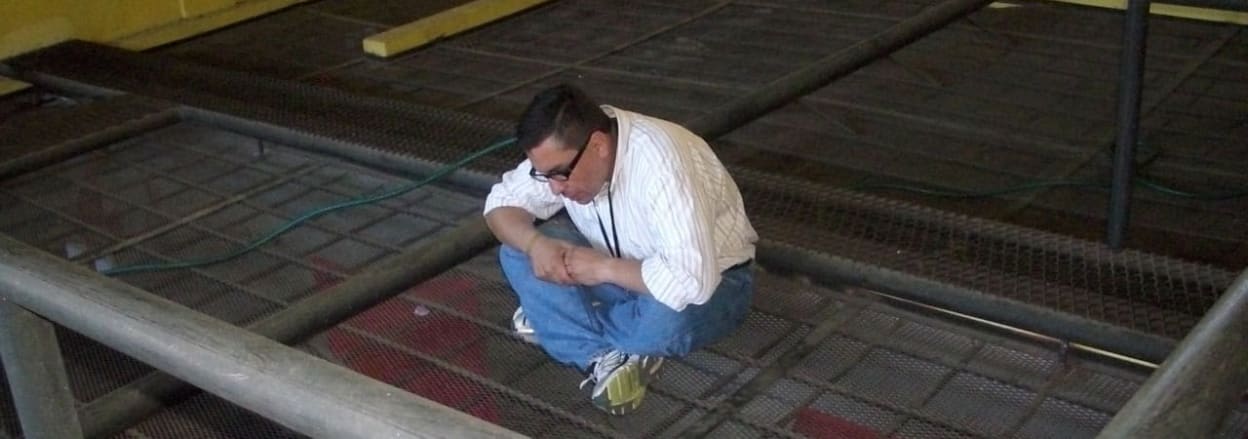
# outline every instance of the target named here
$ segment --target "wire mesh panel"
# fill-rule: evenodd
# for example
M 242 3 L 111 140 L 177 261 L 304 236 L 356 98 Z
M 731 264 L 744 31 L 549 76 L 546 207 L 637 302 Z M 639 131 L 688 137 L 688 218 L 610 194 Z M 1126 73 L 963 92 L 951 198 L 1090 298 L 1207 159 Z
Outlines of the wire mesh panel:
M 944 323 L 845 291 L 816 287 L 761 273 L 754 308 L 741 331 L 711 347 L 668 363 L 639 414 L 619 419 L 597 412 L 577 385 L 580 373 L 550 362 L 541 350 L 512 336 L 508 326 L 517 302 L 500 277 L 491 253 L 427 282 L 318 336 L 304 348 L 372 377 L 522 433 L 538 437 L 665 437 L 696 433 L 712 437 L 824 436 L 969 437 L 1085 437 L 1098 429 L 1144 379 L 1141 373 L 1070 360 L 1053 345 L 993 336 L 972 326 Z M 403 184 L 402 178 L 187 121 L 64 163 L 60 166 L 0 184 L 1 231 L 97 270 L 208 257 L 237 249 L 310 209 Z M 756 226 L 765 238 L 839 255 L 1167 337 L 1180 338 L 1229 281 L 1228 273 L 1140 253 L 1109 254 L 1080 241 L 734 169 Z M 481 200 L 442 188 L 423 188 L 389 200 L 323 216 L 228 263 L 172 272 L 126 274 L 120 279 L 228 321 L 244 324 L 324 289 L 380 259 L 428 238 L 456 219 L 479 214 Z M 215 110 L 447 162 L 502 131 L 498 123 L 327 91 L 162 61 L 151 64 L 128 55 L 75 42 L 35 60 L 53 65 L 79 59 L 103 60 L 73 73 Z M 282 438 L 283 430 L 255 427 L 242 413 L 191 403 L 180 411 L 225 414 L 219 433 L 250 430 Z M 76 377 L 79 398 L 97 397 L 115 384 Z M 180 426 L 143 425 L 133 432 L 155 436 L 192 434 Z M 495 172 L 513 164 L 514 150 L 473 166 Z M 141 367 L 124 366 L 109 374 L 124 378 L 139 375 Z M 1228 438 L 1244 432 L 1232 420 Z
M 159 118 L 162 112 L 171 107 L 170 103 L 136 95 L 127 95 L 92 98 L 73 98 L 39 91 L 37 102 L 17 106 L 26 108 L 11 114 L 7 112 L 9 101 L 0 111 L 0 156 L 0 163 L 38 152 L 50 146 L 116 128 L 120 126 Z
M 307 437 L 285 428 L 254 413 L 208 394 L 200 394 L 182 403 L 176 405 L 114 437 L 118 439 L 147 438 L 176 438 L 221 439 L 241 438 L 256 439 L 290 439 Z
M 873 434 L 903 437 L 1087 437 L 1097 432 L 1144 378 L 1141 373 L 1064 358 L 1057 346 L 1010 338 L 901 310 L 853 288 L 828 289 L 759 270 L 754 309 L 736 334 L 692 355 L 668 362 L 638 414 L 612 418 L 592 407 L 578 371 L 552 363 L 540 349 L 510 334 L 510 317 L 518 303 L 502 278 L 493 250 L 321 334 L 303 346 L 308 351 L 382 381 L 533 437 L 676 437 L 699 431 L 712 437 L 869 437 Z M 395 177 L 274 145 L 214 134 L 203 126 L 174 126 L 154 137 L 136 139 L 45 171 L 41 177 L 17 179 L 0 186 L 0 206 L 16 214 L 4 217 L 5 232 L 101 270 L 145 263 L 197 259 L 231 250 L 311 207 L 401 183 Z M 122 275 L 121 280 L 225 320 L 244 325 L 325 288 L 466 215 L 478 215 L 480 200 L 440 188 L 425 188 L 353 213 L 322 217 L 235 260 L 218 265 Z M 290 437 L 294 434 L 208 396 L 178 405 L 129 432 L 150 437 Z M 90 400 L 147 372 L 148 368 L 72 333 L 62 334 L 73 387 L 79 399 Z M 207 198 L 191 210 L 160 202 L 182 193 L 203 193 Z M 83 230 L 101 237 L 102 241 L 67 253 L 62 237 L 81 236 Z M 92 214 L 140 213 L 152 223 L 145 229 L 128 226 L 125 219 L 98 219 Z M 175 171 L 194 162 L 228 161 L 231 165 L 203 173 Z M 180 153 L 165 159 L 141 150 L 155 141 Z M 80 193 L 117 209 L 77 209 Z M 60 228 L 30 227 L 32 222 L 54 219 L 66 225 Z M 198 144 L 171 140 L 195 132 Z M 151 193 L 133 189 L 153 181 Z M 238 184 L 223 183 L 236 175 Z
M 518 303 L 501 276 L 495 252 L 488 252 L 322 334 L 309 344 L 318 355 L 386 382 L 534 437 L 677 437 L 691 434 L 712 437 L 1027 437 L 1093 437 L 1147 375 L 1140 371 L 1067 355 L 1060 345 L 1005 335 L 961 321 L 936 318 L 900 308 L 858 289 L 829 290 L 759 271 L 754 309 L 748 322 L 731 337 L 688 356 L 668 361 L 638 413 L 623 417 L 608 417 L 591 406 L 586 389 L 576 388 L 583 375 L 571 367 L 555 364 L 536 346 L 524 342 L 510 332 L 511 315 Z M 813 313 L 794 304 L 815 304 L 823 318 L 804 323 Z M 814 328 L 833 324 L 833 331 L 820 336 Z
M 1230 272 L 1139 252 L 1111 253 L 1098 244 L 1009 225 L 936 212 L 903 203 L 852 194 L 742 168 L 731 169 L 744 192 L 752 220 L 766 239 L 870 263 L 914 275 L 1171 339 L 1180 339 L 1230 281 Z M 84 43 L 65 44 L 15 61 L 18 66 L 143 93 L 358 144 L 389 154 L 448 162 L 481 147 L 506 129 L 497 121 L 418 106 L 355 96 L 332 90 L 248 76 L 155 56 L 142 56 Z M 515 150 L 487 157 L 470 168 L 492 174 L 513 166 L 518 156 Z M 736 16 L 745 6 L 734 5 L 711 13 L 718 20 L 742 20 L 753 15 Z M 573 6 L 557 5 L 541 11 L 553 15 L 577 9 Z M 776 13 L 799 21 L 802 15 L 786 9 Z M 325 195 L 318 191 L 303 195 L 312 201 Z M 480 41 L 469 37 L 464 44 Z
M 1184 336 L 1230 283 L 1231 272 L 1135 251 L 1113 252 L 1097 244 L 1028 229 L 943 212 L 836 189 L 789 180 L 744 169 L 733 170 L 743 190 L 746 205 L 760 234 L 777 241 L 856 260 L 870 261 L 879 266 L 1124 327 L 1176 339 Z
M 327 213 L 290 232 L 265 240 L 259 239 L 315 209 L 408 185 L 408 179 L 192 122 L 183 122 L 124 140 L 45 169 L 0 183 L 0 231 L 58 256 L 114 276 L 147 291 L 231 323 L 244 325 L 269 315 L 434 234 L 466 216 L 479 214 L 481 200 L 442 188 L 424 187 L 374 204 Z M 75 396 L 88 402 L 149 372 L 149 368 L 80 335 L 60 331 Z M 212 264 L 193 264 L 238 252 L 237 257 Z M 188 263 L 192 265 L 169 271 L 159 265 Z M 262 244 L 246 251 L 248 243 Z

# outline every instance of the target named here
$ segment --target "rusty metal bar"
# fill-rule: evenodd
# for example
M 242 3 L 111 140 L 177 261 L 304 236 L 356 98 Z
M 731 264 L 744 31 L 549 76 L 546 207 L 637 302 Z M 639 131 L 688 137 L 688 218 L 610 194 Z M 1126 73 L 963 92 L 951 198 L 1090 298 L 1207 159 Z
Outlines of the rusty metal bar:
M 53 324 L 8 300 L 0 300 L 0 353 L 24 437 L 47 439 L 73 439 L 82 438 L 82 431 L 74 408 L 76 402 L 69 385 L 67 374 Z

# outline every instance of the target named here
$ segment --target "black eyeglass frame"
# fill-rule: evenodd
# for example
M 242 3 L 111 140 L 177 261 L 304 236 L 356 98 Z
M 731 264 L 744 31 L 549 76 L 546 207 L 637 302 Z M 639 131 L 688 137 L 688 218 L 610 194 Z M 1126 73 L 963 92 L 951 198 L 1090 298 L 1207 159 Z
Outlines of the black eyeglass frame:
M 568 180 L 585 151 L 587 150 L 594 131 L 590 131 L 585 140 L 576 154 L 565 168 L 544 173 L 538 172 L 535 168 L 531 168 L 529 173 L 531 178 L 540 182 L 545 183 L 552 181 L 557 181 L 564 182 Z

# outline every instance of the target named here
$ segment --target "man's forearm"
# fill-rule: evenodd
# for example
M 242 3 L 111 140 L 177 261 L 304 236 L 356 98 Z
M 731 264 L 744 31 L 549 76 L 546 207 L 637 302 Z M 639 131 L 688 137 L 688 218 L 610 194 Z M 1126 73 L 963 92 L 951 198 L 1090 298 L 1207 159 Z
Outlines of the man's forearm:
M 490 211 L 485 217 L 488 226 L 498 240 L 505 244 L 527 252 L 527 247 L 540 233 L 534 225 L 534 216 L 523 209 L 515 207 L 499 207 Z
M 641 272 L 641 261 L 632 259 L 614 258 L 606 258 L 605 262 L 608 282 L 638 293 L 647 294 L 651 294 L 648 288 L 645 284 Z

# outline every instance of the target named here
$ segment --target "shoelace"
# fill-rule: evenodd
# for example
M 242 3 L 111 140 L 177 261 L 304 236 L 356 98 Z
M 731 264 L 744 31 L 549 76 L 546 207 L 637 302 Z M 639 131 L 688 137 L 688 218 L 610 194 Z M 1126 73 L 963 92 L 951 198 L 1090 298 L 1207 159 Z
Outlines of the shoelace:
M 606 378 L 610 373 L 625 363 L 628 356 L 618 351 L 612 350 L 596 358 L 590 375 L 580 383 L 579 387 L 583 389 L 587 383 L 597 383 L 601 380 Z

